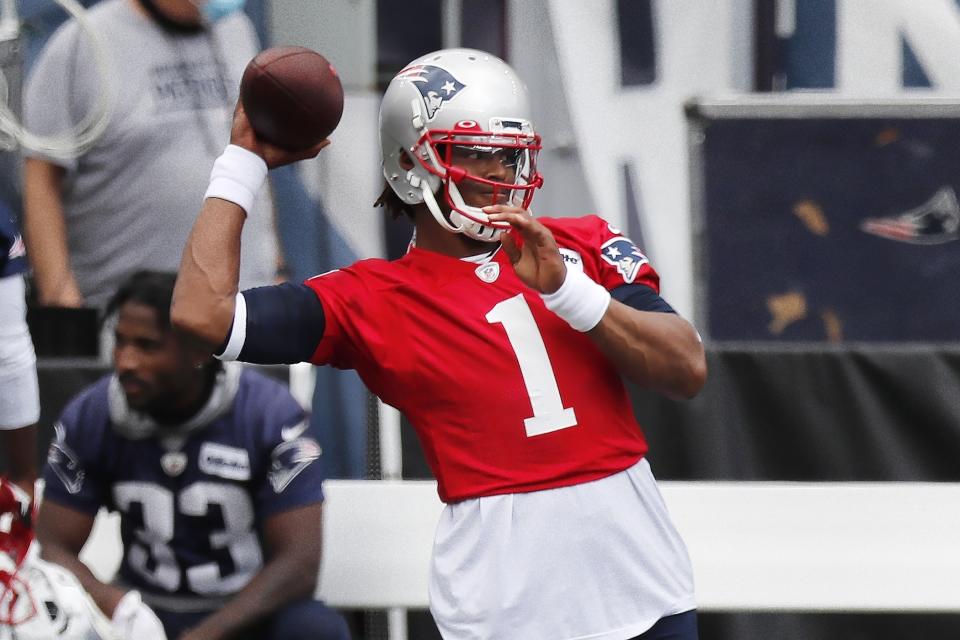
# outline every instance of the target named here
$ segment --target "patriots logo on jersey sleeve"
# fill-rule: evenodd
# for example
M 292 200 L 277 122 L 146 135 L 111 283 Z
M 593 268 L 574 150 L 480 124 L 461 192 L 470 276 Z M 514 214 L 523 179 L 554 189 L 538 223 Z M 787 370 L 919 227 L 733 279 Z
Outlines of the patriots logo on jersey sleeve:
M 54 427 L 55 431 L 55 438 L 48 449 L 47 462 L 70 494 L 75 494 L 81 491 L 85 477 L 85 469 L 80 465 L 79 456 L 67 445 L 65 429 L 61 423 L 56 423 Z
M 308 429 L 308 423 L 305 419 L 292 425 L 282 427 L 280 432 L 282 441 L 290 441 L 302 435 Z
M 402 70 L 397 76 L 406 79 L 413 83 L 420 93 L 426 106 L 428 119 L 432 120 L 438 110 L 444 102 L 453 99 L 465 86 L 445 69 L 431 65 L 415 65 Z
M 321 456 L 322 450 L 318 443 L 313 439 L 308 437 L 302 437 L 279 444 L 273 451 L 271 455 L 271 467 L 268 473 L 268 479 L 275 493 L 282 493 L 300 473 Z
M 604 261 L 615 267 L 623 278 L 625 283 L 633 283 L 641 267 L 649 262 L 646 256 L 627 238 L 620 236 L 606 241 L 601 247 L 601 255 Z
M 26 256 L 26 248 L 21 234 L 16 234 L 9 250 L 8 259 L 12 261 L 12 260 Z

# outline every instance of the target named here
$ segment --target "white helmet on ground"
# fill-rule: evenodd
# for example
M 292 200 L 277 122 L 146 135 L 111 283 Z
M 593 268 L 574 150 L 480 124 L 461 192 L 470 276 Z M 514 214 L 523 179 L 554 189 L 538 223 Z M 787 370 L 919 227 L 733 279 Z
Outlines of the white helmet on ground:
M 0 640 L 112 640 L 110 624 L 93 602 L 74 575 L 62 567 L 39 559 L 36 545 L 33 541 L 32 508 L 28 496 L 13 484 L 0 479 Z
M 100 611 L 72 573 L 59 566 L 35 557 L 31 557 L 12 574 L 0 569 L 0 576 L 5 577 L 0 603 L 0 640 L 112 640 L 113 636 L 109 621 Z
M 481 240 L 495 240 L 507 224 L 490 222 L 482 209 L 465 203 L 457 184 L 473 181 L 491 196 L 490 204 L 505 201 L 527 209 L 535 191 L 543 181 L 535 166 L 541 142 L 532 125 L 526 87 L 510 66 L 492 54 L 470 49 L 445 49 L 428 54 L 413 61 L 393 78 L 381 103 L 380 120 L 383 172 L 387 182 L 405 204 L 425 203 L 438 223 L 448 230 Z M 507 183 L 468 174 L 450 163 L 452 145 L 479 153 L 504 154 L 514 171 L 513 182 Z M 441 190 L 450 210 L 449 218 L 442 213 L 434 194 Z M 400 164 L 404 153 L 414 162 L 409 171 Z

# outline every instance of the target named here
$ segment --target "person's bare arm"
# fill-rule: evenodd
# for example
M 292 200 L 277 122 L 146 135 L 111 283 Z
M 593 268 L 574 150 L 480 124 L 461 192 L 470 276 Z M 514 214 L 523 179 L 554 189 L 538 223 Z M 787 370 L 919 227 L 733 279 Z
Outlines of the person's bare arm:
M 626 378 L 641 387 L 655 390 L 673 398 L 693 398 L 706 382 L 707 369 L 703 346 L 693 326 L 678 314 L 637 310 L 616 300 L 612 300 L 600 323 L 587 333 Z
M 655 390 L 671 397 L 694 397 L 706 381 L 706 364 L 703 346 L 693 326 L 677 314 L 636 310 L 616 300 L 612 300 L 598 323 L 587 334 L 624 377 L 641 387 Z M 527 285 L 543 294 L 555 293 L 565 281 L 566 269 L 551 231 L 522 209 L 503 205 L 484 208 L 492 220 L 508 222 L 523 238 L 522 247 L 518 247 L 509 234 L 504 234 L 502 243 L 520 279 Z
M 180 636 L 180 640 L 211 640 L 226 638 L 262 619 L 290 602 L 312 596 L 316 588 L 321 558 L 322 519 L 322 505 L 318 503 L 280 513 L 270 518 L 264 523 L 263 536 L 267 561 L 257 575 L 223 607 Z
M 36 424 L 9 430 L 0 430 L 0 440 L 7 462 L 9 480 L 26 492 L 32 500 L 34 496 L 34 486 L 38 473 L 37 428 Z
M 238 290 L 241 234 L 246 215 L 242 207 L 232 202 L 211 196 L 204 200 L 200 214 L 188 238 L 183 254 L 171 306 L 171 321 L 177 328 L 194 337 L 212 351 L 223 343 L 233 322 L 235 301 Z M 326 139 L 306 151 L 290 152 L 258 140 L 241 106 L 237 104 L 231 134 L 231 143 L 255 153 L 265 161 L 269 169 L 316 156 L 330 142 Z
M 45 499 L 41 504 L 37 520 L 36 531 L 37 539 L 41 546 L 41 557 L 49 561 L 62 566 L 74 574 L 104 614 L 111 618 L 117 605 L 125 592 L 97 579 L 86 565 L 80 560 L 79 555 L 90 534 L 94 521 L 93 516 Z
M 55 164 L 35 158 L 27 158 L 24 163 L 23 176 L 24 235 L 38 293 L 38 300 L 43 306 L 83 307 L 83 299 L 70 266 L 62 194 L 62 186 L 65 169 Z
M 245 211 L 234 203 L 216 198 L 207 198 L 188 238 L 181 261 L 171 307 L 171 321 L 173 325 L 193 336 L 213 352 L 224 341 L 233 322 L 235 298 L 238 291 L 241 230 L 245 221 Z

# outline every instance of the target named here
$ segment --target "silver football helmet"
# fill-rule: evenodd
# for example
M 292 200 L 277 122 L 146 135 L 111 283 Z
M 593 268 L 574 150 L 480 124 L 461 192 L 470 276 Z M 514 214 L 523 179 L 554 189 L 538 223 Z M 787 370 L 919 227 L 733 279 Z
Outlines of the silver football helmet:
M 3 611 L 0 622 L 0 640 L 112 640 L 113 635 L 109 621 L 96 606 L 73 574 L 61 567 L 32 556 L 12 574 L 1 570 L 5 577 L 0 606 Z
M 508 203 L 527 208 L 543 180 L 537 169 L 536 161 L 541 145 L 532 123 L 526 87 L 509 65 L 489 53 L 468 49 L 445 49 L 428 54 L 413 61 L 393 78 L 381 103 L 380 120 L 383 172 L 387 182 L 405 204 L 425 203 L 437 222 L 450 231 L 485 241 L 494 241 L 508 224 L 490 222 L 482 208 L 465 203 L 461 188 L 470 183 L 473 191 L 490 198 L 489 204 Z M 489 154 L 510 167 L 508 182 L 471 174 L 452 163 L 455 155 L 465 152 L 474 156 Z M 435 196 L 439 192 L 451 210 L 447 217 L 441 210 Z M 409 171 L 400 164 L 404 153 L 414 162 Z
M 28 497 L 14 485 L 0 478 L 0 640 L 112 640 L 113 636 L 109 622 L 93 602 L 74 575 L 62 567 L 40 559 L 31 527 L 32 509 Z

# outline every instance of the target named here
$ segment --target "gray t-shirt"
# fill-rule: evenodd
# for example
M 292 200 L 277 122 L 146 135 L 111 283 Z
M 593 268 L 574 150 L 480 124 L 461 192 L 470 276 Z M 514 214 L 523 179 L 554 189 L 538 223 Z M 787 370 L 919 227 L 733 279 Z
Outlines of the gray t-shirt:
M 26 150 L 25 155 L 45 159 L 67 169 L 63 192 L 70 263 L 88 305 L 102 308 L 123 279 L 137 269 L 177 270 L 186 240 L 200 207 L 213 163 L 228 142 L 231 117 L 244 67 L 259 49 L 250 19 L 238 12 L 216 23 L 210 33 L 174 34 L 161 30 L 149 17 L 136 11 L 129 0 L 106 0 L 92 8 L 87 15 L 103 41 L 116 94 L 108 127 L 91 149 L 77 159 Z M 104 91 L 89 38 L 72 20 L 55 32 L 29 75 L 24 102 L 24 121 L 29 131 L 43 135 L 62 135 L 96 109 L 98 96 Z M 269 284 L 275 275 L 277 246 L 269 197 L 265 188 L 244 227 L 241 260 L 241 288 Z

